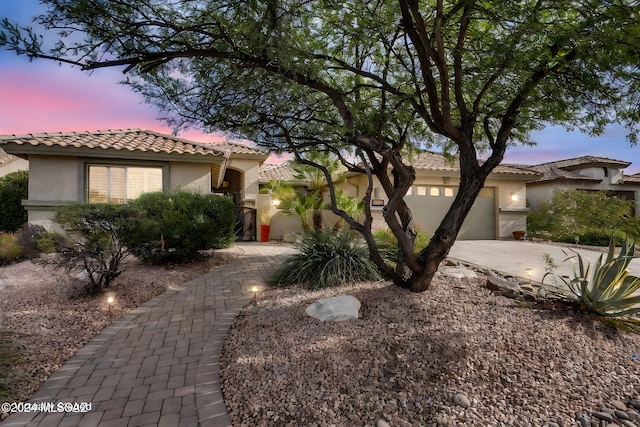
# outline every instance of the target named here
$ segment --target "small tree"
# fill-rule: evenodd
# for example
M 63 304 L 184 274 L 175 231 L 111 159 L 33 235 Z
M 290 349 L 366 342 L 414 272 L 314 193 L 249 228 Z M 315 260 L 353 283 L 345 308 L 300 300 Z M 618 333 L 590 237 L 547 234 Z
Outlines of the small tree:
M 28 198 L 28 171 L 19 171 L 8 174 L 4 177 L 0 177 L 0 231 L 10 232 L 14 232 L 27 221 L 27 213 L 22 204 L 22 200 Z
M 221 130 L 234 132 L 276 152 L 292 152 L 298 161 L 319 168 L 328 182 L 332 210 L 366 238 L 372 260 L 395 284 L 417 291 L 427 290 L 440 263 L 445 259 L 488 176 L 501 162 L 509 145 L 530 142 L 529 132 L 553 123 L 599 135 L 611 121 L 628 126 L 630 141 L 636 142 L 640 120 L 639 97 L 640 80 L 638 24 L 640 5 L 636 0 L 591 0 L 453 1 L 437 0 L 323 1 L 259 0 L 244 2 L 221 0 L 163 2 L 159 1 L 40 0 L 48 9 L 37 21 L 47 29 L 59 29 L 61 37 L 50 52 L 43 49 L 43 39 L 28 28 L 4 20 L 0 34 L 0 46 L 34 58 L 45 58 L 80 66 L 86 70 L 108 67 L 123 67 L 128 83 L 165 112 L 169 124 L 178 129 L 195 124 L 208 131 Z M 461 187 L 426 248 L 414 256 L 415 224 L 404 198 L 417 173 L 405 158 L 411 150 L 435 144 L 458 157 Z M 336 155 L 347 170 L 367 175 L 364 220 L 358 221 L 336 206 L 330 169 L 311 158 L 317 151 Z M 375 178 L 388 201 L 382 215 L 398 241 L 399 268 L 394 269 L 380 255 L 373 235 L 370 205 Z
M 86 272 L 87 278 L 87 284 L 86 289 L 89 294 L 96 294 L 109 287 L 112 281 L 121 274 L 120 267 L 121 262 L 129 252 L 125 244 L 132 230 L 134 222 L 139 216 L 137 211 L 126 205 L 94 204 L 74 204 L 61 208 L 57 213 L 55 219 L 68 233 L 69 241 L 61 251 L 63 262 L 69 269 L 80 268 Z

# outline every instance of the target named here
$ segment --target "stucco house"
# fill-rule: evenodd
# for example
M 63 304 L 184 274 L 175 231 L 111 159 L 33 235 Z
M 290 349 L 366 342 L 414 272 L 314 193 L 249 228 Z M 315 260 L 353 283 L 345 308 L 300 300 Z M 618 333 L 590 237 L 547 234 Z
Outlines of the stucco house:
M 24 159 L 15 156 L 7 153 L 0 147 L 0 177 L 7 175 L 7 174 L 23 170 L 28 170 L 28 161 Z
M 212 144 L 192 142 L 184 139 L 147 130 L 134 129 L 87 132 L 52 133 L 0 136 L 0 146 L 5 152 L 29 161 L 29 195 L 23 204 L 27 210 L 29 222 L 49 227 L 54 226 L 53 219 L 56 207 L 73 202 L 101 202 L 124 203 L 145 192 L 183 189 L 205 194 L 214 193 L 224 194 L 233 198 L 238 208 L 254 208 L 259 189 L 258 178 L 260 165 L 267 159 L 268 153 L 252 147 L 230 142 Z
M 512 238 L 512 231 L 526 230 L 526 216 L 529 210 L 526 204 L 527 196 L 527 182 L 540 178 L 541 174 L 532 170 L 514 165 L 499 165 L 489 176 L 481 193 L 476 201 L 459 234 L 458 239 L 469 240 Z M 442 154 L 430 152 L 422 152 L 413 155 L 407 160 L 416 168 L 416 180 L 405 198 L 414 215 L 414 221 L 429 234 L 433 233 L 456 196 L 460 180 L 459 175 L 459 167 L 456 161 L 450 162 Z M 374 228 L 386 227 L 381 210 L 388 201 L 378 180 L 374 177 L 372 204 L 372 211 L 374 219 Z M 348 173 L 346 181 L 339 186 L 350 197 L 362 198 L 366 192 L 367 178 L 364 174 Z M 285 179 L 291 176 L 290 166 L 286 163 L 279 166 L 263 166 L 261 170 L 261 181 L 265 183 L 272 179 Z M 291 230 L 290 224 L 280 227 L 275 216 L 272 222 L 272 238 L 282 229 Z
M 636 215 L 640 215 L 640 174 L 628 176 L 624 174 L 623 170 L 631 165 L 631 162 L 595 156 L 584 156 L 575 158 L 556 161 L 530 166 L 530 169 L 539 172 L 542 176 L 527 183 L 527 197 L 529 205 L 532 209 L 544 202 L 549 201 L 557 190 L 574 189 L 588 191 L 604 191 L 621 198 L 634 201 L 636 206 Z

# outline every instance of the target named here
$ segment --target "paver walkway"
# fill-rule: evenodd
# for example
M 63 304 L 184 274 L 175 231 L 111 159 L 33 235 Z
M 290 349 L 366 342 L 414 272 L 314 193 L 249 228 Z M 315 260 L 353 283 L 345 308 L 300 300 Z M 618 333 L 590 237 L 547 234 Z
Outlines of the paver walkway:
M 92 409 L 83 413 L 43 411 L 14 413 L 3 422 L 2 426 L 86 427 L 95 426 L 111 427 L 120 426 L 231 426 L 219 384 L 219 358 L 227 331 L 238 313 L 253 297 L 252 286 L 264 287 L 264 279 L 295 249 L 285 245 L 250 243 L 235 244 L 244 253 L 233 261 L 181 286 L 154 298 L 113 323 L 93 339 L 47 380 L 38 392 L 30 398 L 29 404 L 90 403 Z

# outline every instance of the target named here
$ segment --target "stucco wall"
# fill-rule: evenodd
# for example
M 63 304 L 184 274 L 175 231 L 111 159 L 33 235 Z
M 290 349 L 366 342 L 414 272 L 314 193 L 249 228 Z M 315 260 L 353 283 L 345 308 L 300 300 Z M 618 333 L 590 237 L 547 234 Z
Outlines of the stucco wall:
M 241 185 L 242 195 L 242 201 L 247 205 L 254 203 L 259 192 L 259 174 L 260 162 L 254 159 L 231 159 L 227 167 L 233 169 L 238 170 L 242 172 L 242 180 Z
M 172 162 L 169 168 L 169 190 L 174 191 L 180 189 L 202 194 L 207 194 L 211 192 L 211 165 L 203 163 Z

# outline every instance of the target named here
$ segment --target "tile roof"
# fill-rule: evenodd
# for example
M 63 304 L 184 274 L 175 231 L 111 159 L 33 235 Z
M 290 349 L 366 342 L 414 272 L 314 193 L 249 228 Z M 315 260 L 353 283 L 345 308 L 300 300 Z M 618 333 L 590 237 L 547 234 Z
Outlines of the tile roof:
M 533 182 L 538 183 L 557 180 L 567 180 L 598 183 L 602 181 L 601 179 L 583 175 L 578 172 L 573 171 L 590 167 L 605 167 L 609 166 L 621 169 L 627 167 L 632 163 L 624 161 L 602 157 L 592 156 L 582 156 L 575 158 L 567 159 L 530 166 L 530 168 L 543 174 L 543 177 Z M 625 176 L 625 181 L 628 181 Z
M 157 153 L 224 156 L 227 151 L 231 154 L 266 156 L 265 151 L 235 143 L 227 142 L 218 144 L 212 143 L 200 143 L 148 130 L 134 129 L 127 129 L 123 130 L 104 130 L 92 132 L 64 132 L 16 135 L 0 135 L 0 144 L 12 143 L 21 146 L 67 147 L 112 150 L 134 152 L 153 152 Z
M 640 173 L 632 175 L 623 177 L 623 182 L 628 183 L 640 183 Z
M 458 159 L 450 160 L 439 153 L 425 151 L 423 152 L 411 154 L 405 160 L 417 170 L 450 171 L 456 172 L 460 170 Z M 506 174 L 529 175 L 533 177 L 538 176 L 540 173 L 527 166 L 510 164 L 500 164 L 491 172 L 495 174 Z
M 450 161 L 441 154 L 432 152 L 422 152 L 411 154 L 405 158 L 405 162 L 413 166 L 416 170 L 450 172 L 459 172 L 459 166 L 457 160 Z M 266 183 L 273 179 L 281 180 L 289 182 L 296 182 L 296 172 L 291 166 L 291 162 L 287 162 L 280 164 L 263 164 L 260 169 L 260 183 Z M 532 170 L 527 166 L 506 164 L 502 164 L 494 169 L 493 173 L 498 174 L 512 174 L 521 175 L 535 179 L 541 175 L 539 172 Z
M 0 147 L 0 166 L 3 166 L 15 160 L 17 158 L 16 157 L 12 155 L 7 153 L 3 150 Z
M 293 182 L 297 181 L 296 172 L 291 165 L 291 162 L 285 162 L 280 164 L 264 164 L 260 167 L 259 174 L 259 181 L 262 183 L 267 183 L 272 180 L 279 180 L 289 182 Z
M 558 168 L 568 170 L 577 169 L 587 167 L 614 166 L 620 169 L 628 167 L 632 162 L 628 162 L 604 157 L 590 156 L 583 156 L 579 157 L 549 162 L 533 166 L 535 168 L 548 165 Z

